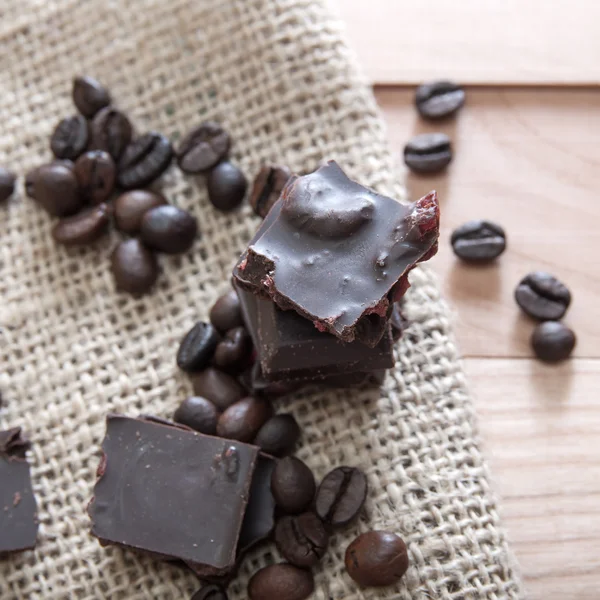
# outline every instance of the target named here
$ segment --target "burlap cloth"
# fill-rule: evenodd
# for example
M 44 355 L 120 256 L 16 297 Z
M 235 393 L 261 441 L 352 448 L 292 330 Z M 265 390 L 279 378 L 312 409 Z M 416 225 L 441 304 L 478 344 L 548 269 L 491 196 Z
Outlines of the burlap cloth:
M 78 252 L 56 247 L 50 236 L 50 218 L 21 192 L 0 210 L 0 388 L 4 397 L 0 427 L 22 425 L 35 441 L 31 457 L 41 523 L 37 550 L 0 561 L 0 599 L 185 599 L 199 584 L 191 572 L 114 548 L 102 548 L 90 535 L 86 506 L 92 492 L 106 412 L 170 414 L 190 391 L 189 381 L 176 368 L 174 358 L 179 339 L 227 287 L 231 267 L 259 222 L 247 207 L 229 216 L 214 211 L 207 201 L 203 179 L 182 176 L 174 167 L 165 178 L 164 189 L 171 201 L 195 213 L 203 233 L 193 252 L 178 258 L 161 257 L 163 272 L 156 292 L 140 301 L 114 292 L 107 259 L 116 238 Z M 139 131 L 154 129 L 175 137 L 205 118 L 217 119 L 229 129 L 234 139 L 233 158 L 251 178 L 264 160 L 282 162 L 297 170 L 312 170 L 324 159 L 336 159 L 352 176 L 384 193 L 404 198 L 373 97 L 356 69 L 338 25 L 320 1 L 298 0 L 2 0 L 0 7 L 0 161 L 22 174 L 49 157 L 48 137 L 58 119 L 74 111 L 70 97 L 71 77 L 80 73 L 92 74 L 110 87 L 118 105 L 131 113 Z M 360 465 L 369 474 L 370 494 L 361 522 L 332 538 L 329 552 L 317 574 L 315 598 L 500 599 L 520 597 L 520 588 L 488 483 L 488 473 L 477 442 L 472 409 L 451 332 L 448 315 L 432 276 L 423 268 L 414 272 L 406 310 L 413 323 L 398 348 L 398 366 L 380 391 L 301 394 L 279 406 L 295 413 L 305 431 L 300 455 L 320 475 L 340 464 Z M 359 591 L 344 571 L 343 552 L 356 533 L 374 528 L 390 529 L 403 535 L 410 549 L 411 567 L 401 584 L 392 589 Z M 278 558 L 273 548 L 252 553 L 230 591 L 232 599 L 245 598 L 247 575 Z

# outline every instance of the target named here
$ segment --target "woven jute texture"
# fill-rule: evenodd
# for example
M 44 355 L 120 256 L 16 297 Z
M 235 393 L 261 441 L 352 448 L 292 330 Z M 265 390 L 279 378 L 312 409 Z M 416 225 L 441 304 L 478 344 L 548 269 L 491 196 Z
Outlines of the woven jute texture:
M 34 440 L 31 460 L 40 521 L 38 549 L 0 561 L 0 599 L 181 600 L 198 588 L 198 580 L 188 571 L 119 548 L 102 548 L 90 535 L 86 506 L 91 496 L 107 412 L 152 413 L 168 418 L 192 388 L 173 361 L 179 340 L 195 321 L 206 317 L 211 303 L 228 287 L 229 271 L 259 222 L 247 206 L 231 215 L 218 214 L 208 203 L 203 178 L 186 177 L 172 167 L 162 185 L 171 202 L 195 213 L 203 234 L 191 253 L 175 258 L 161 257 L 163 272 L 155 292 L 141 300 L 115 293 L 107 261 L 116 236 L 83 250 L 68 251 L 52 243 L 49 217 L 20 191 L 0 212 L 0 387 L 3 397 L 0 427 L 22 425 Z M 339 26 L 319 0 L 2 0 L 0 9 L 0 161 L 21 175 L 49 158 L 48 137 L 58 119 L 74 112 L 70 97 L 72 75 L 91 74 L 110 87 L 117 105 L 129 112 L 139 132 L 156 129 L 174 138 L 208 117 L 223 123 L 235 139 L 231 157 L 251 178 L 265 161 L 283 162 L 298 172 L 315 169 L 324 159 L 335 159 L 355 178 L 385 194 L 405 199 L 372 96 L 354 65 Z M 451 333 L 447 310 L 427 269 L 414 271 L 406 309 L 412 324 L 398 348 L 398 367 L 378 391 L 305 392 L 277 405 L 296 414 L 305 433 L 299 455 L 321 476 L 339 464 L 359 465 L 367 472 L 371 491 L 361 521 L 331 539 L 330 550 L 316 574 L 315 599 L 508 599 L 522 595 L 476 437 L 473 411 Z M 411 567 L 400 585 L 386 590 L 359 590 L 345 573 L 342 553 L 356 534 L 373 528 L 397 531 L 409 544 Z M 229 591 L 233 600 L 245 598 L 248 575 L 279 559 L 273 547 L 252 552 Z

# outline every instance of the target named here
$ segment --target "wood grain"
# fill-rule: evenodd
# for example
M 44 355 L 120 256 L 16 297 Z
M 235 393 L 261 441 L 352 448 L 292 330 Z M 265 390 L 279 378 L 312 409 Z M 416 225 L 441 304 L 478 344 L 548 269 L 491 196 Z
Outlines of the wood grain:
M 597 31 L 600 20 L 600 3 L 593 0 L 554 0 L 550 3 L 544 0 L 417 0 L 406 1 L 392 0 L 331 0 L 334 7 L 346 23 L 349 38 L 373 83 L 406 84 L 444 77 L 471 84 L 582 85 L 600 83 L 600 36 Z

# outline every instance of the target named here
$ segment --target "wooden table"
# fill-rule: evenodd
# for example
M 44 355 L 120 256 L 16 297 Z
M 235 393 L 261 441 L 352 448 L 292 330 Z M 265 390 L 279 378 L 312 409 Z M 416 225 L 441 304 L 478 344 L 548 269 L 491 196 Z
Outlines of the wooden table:
M 600 15 L 600 4 L 586 1 L 543 3 L 533 0 L 467 0 L 461 3 L 431 0 L 407 3 L 394 0 L 369 0 L 367 11 L 362 0 L 339 0 L 339 9 L 348 24 L 348 33 L 375 86 L 376 96 L 388 123 L 390 140 L 400 166 L 403 143 L 416 132 L 440 130 L 452 136 L 456 158 L 445 175 L 430 177 L 407 176 L 408 189 L 414 199 L 435 187 L 441 198 L 443 226 L 440 253 L 432 263 L 456 316 L 456 331 L 479 415 L 480 429 L 512 545 L 519 559 L 529 597 L 535 600 L 600 599 L 600 215 L 600 37 L 596 28 Z M 574 359 L 558 366 L 547 366 L 531 358 L 528 340 L 533 324 L 521 315 L 511 295 L 518 280 L 533 268 L 553 272 L 570 287 L 575 298 L 565 320 L 579 335 Z M 473 268 L 459 262 L 451 252 L 448 240 L 451 229 L 471 218 L 488 218 L 502 224 L 508 232 L 508 249 L 496 265 Z M 425 78 L 446 77 L 467 81 L 467 104 L 456 120 L 436 125 L 420 121 L 413 106 L 413 84 Z

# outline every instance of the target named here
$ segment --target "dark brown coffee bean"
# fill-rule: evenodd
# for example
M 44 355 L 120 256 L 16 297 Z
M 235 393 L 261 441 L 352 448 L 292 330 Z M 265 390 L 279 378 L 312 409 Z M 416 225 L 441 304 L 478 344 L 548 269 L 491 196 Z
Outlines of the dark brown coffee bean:
M 133 128 L 127 116 L 109 105 L 99 111 L 95 116 L 92 122 L 92 148 L 107 151 L 116 162 L 121 156 L 130 142 L 133 134 Z
M 296 567 L 290 564 L 280 563 L 263 568 L 253 575 L 248 584 L 248 592 L 249 600 L 305 600 L 310 597 L 314 590 L 314 579 L 310 571 Z
M 93 150 L 87 152 L 78 158 L 74 166 L 75 172 L 80 188 L 82 194 L 87 201 L 96 204 L 107 200 L 114 188 L 116 173 L 116 168 L 112 157 L 106 152 L 99 150 Z
M 406 165 L 412 170 L 418 173 L 436 173 L 445 169 L 452 159 L 452 150 L 450 138 L 446 134 L 440 133 L 425 133 L 413 137 L 406 145 L 404 149 L 404 160 Z
M 232 290 L 223 295 L 218 299 L 210 310 L 209 317 L 211 322 L 220 332 L 224 333 L 229 330 L 244 325 L 243 321 L 240 302 L 236 292 Z
M 108 92 L 98 81 L 91 77 L 85 76 L 74 78 L 73 82 L 72 95 L 73 101 L 77 109 L 85 118 L 93 118 L 97 112 L 110 104 L 110 96 Z
M 400 307 L 398 303 L 395 303 L 393 307 L 390 319 L 390 325 L 392 336 L 393 341 L 396 342 L 401 338 L 404 331 L 408 326 L 408 322 L 403 315 Z
M 342 526 L 348 523 L 358 515 L 365 501 L 367 492 L 367 481 L 363 472 L 356 468 L 343 466 L 335 469 L 325 476 L 318 489 L 315 504 L 317 515 L 325 522 L 334 527 Z
M 179 367 L 186 372 L 198 372 L 203 370 L 210 362 L 213 356 L 216 347 L 220 340 L 220 336 L 212 324 L 200 321 L 193 326 L 187 333 L 182 340 L 179 347 L 176 360 Z
M 247 397 L 231 405 L 221 414 L 217 423 L 217 434 L 221 437 L 232 439 L 243 442 L 251 442 L 265 422 L 273 415 L 273 408 L 269 400 L 262 398 Z
M 222 587 L 215 584 L 206 584 L 202 588 L 195 592 L 191 599 L 192 600 L 228 600 L 228 595 Z
M 173 151 L 170 141 L 164 135 L 154 132 L 140 136 L 128 145 L 119 161 L 118 172 L 118 181 L 120 186 L 126 189 L 146 186 L 162 175 L 171 163 Z
M 109 217 L 110 213 L 107 205 L 103 203 L 81 212 L 73 216 L 62 219 L 52 228 L 52 236 L 57 243 L 67 246 L 87 245 L 93 243 L 103 235 L 107 230 L 110 219 Z
M 177 409 L 174 414 L 174 421 L 185 425 L 201 433 L 209 435 L 215 435 L 219 412 L 214 404 L 205 398 L 197 396 L 192 396 L 184 400 Z
M 144 245 L 140 240 L 134 238 L 121 241 L 113 252 L 111 258 L 111 267 L 117 290 L 139 295 L 146 293 L 151 289 L 157 280 L 159 271 L 157 259 L 153 252 Z
M 491 261 L 495 259 L 503 253 L 506 247 L 506 235 L 503 228 L 499 225 L 489 221 L 481 220 L 472 220 L 455 229 L 451 237 L 451 244 L 454 252 L 457 256 L 466 261 L 483 263 Z
M 16 178 L 15 174 L 10 171 L 4 167 L 0 166 L 0 203 L 6 201 L 12 195 L 14 191 Z
M 43 165 L 30 172 L 26 177 L 26 193 L 51 215 L 60 217 L 72 215 L 80 210 L 83 205 L 83 198 L 73 169 L 58 161 Z
M 148 246 L 158 251 L 170 254 L 183 253 L 191 248 L 198 232 L 197 221 L 189 212 L 171 205 L 165 205 L 156 207 L 146 212 L 142 219 L 140 230 L 140 237 Z
M 515 298 L 517 303 L 526 314 L 535 319 L 542 320 L 559 320 L 564 316 L 571 302 L 571 293 L 565 285 L 549 273 L 539 271 L 530 273 L 521 280 L 515 291 Z
M 228 372 L 235 373 L 239 373 L 248 363 L 253 350 L 252 340 L 245 327 L 241 326 L 236 328 L 229 330 L 217 346 L 214 353 L 214 364 L 218 367 Z
M 576 337 L 574 332 L 568 327 L 562 323 L 557 321 L 548 321 L 538 324 L 535 328 L 531 337 L 531 344 L 536 355 L 540 359 L 546 362 L 558 362 L 567 359 L 571 354 L 576 344 Z
M 316 485 L 313 473 L 305 463 L 296 457 L 289 456 L 278 461 L 272 473 L 271 490 L 278 506 L 285 512 L 295 514 L 305 511 L 313 501 L 315 495 Z
M 238 167 L 227 161 L 223 161 L 211 170 L 207 178 L 207 188 L 210 201 L 215 208 L 221 211 L 230 211 L 238 207 L 243 202 L 247 187 L 247 181 L 243 173 Z
M 284 516 L 277 523 L 274 536 L 276 545 L 283 557 L 293 565 L 304 568 L 309 568 L 315 566 L 325 554 L 329 539 L 329 535 L 322 522 L 317 515 L 311 512 L 307 512 L 299 515 Z
M 210 367 L 193 376 L 192 381 L 194 393 L 199 396 L 203 396 L 215 404 L 219 411 L 223 411 L 243 398 L 245 394 L 244 388 L 231 376 L 215 368 Z
M 65 159 L 74 160 L 80 156 L 85 150 L 89 141 L 89 127 L 85 117 L 78 115 L 62 119 L 57 125 L 50 139 L 50 146 L 53 153 L 58 159 Z
M 188 133 L 181 141 L 176 150 L 176 154 L 179 167 L 186 173 L 200 173 L 209 170 L 222 160 L 228 153 L 230 146 L 230 136 L 217 122 L 208 121 L 203 123 Z
M 434 120 L 448 117 L 455 114 L 463 105 L 465 100 L 465 90 L 457 84 L 453 82 L 443 80 L 433 82 L 425 83 L 419 86 L 416 91 L 415 98 L 416 107 L 420 115 L 424 118 Z
M 137 234 L 140 229 L 143 216 L 151 209 L 166 204 L 166 199 L 160 194 L 147 190 L 132 190 L 122 194 L 115 199 L 114 207 L 115 225 L 119 230 L 129 234 Z
M 393 533 L 382 531 L 371 531 L 358 536 L 348 547 L 345 554 L 345 566 L 350 577 L 362 587 L 381 587 L 393 585 L 406 573 L 409 563 L 407 548 L 402 538 Z
M 255 179 L 251 190 L 249 202 L 255 213 L 260 217 L 264 218 L 278 199 L 285 185 L 291 176 L 291 172 L 288 167 L 280 165 L 265 165 L 261 169 Z
M 301 430 L 295 418 L 290 414 L 282 414 L 275 414 L 262 426 L 253 442 L 254 444 L 258 446 L 266 453 L 277 457 L 281 457 L 292 453 L 301 435 Z

